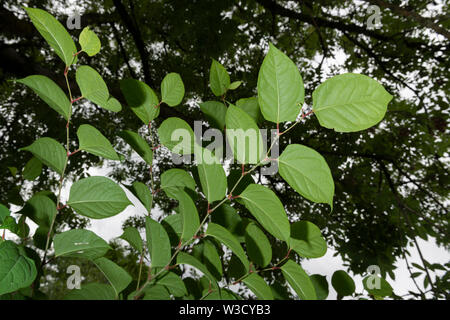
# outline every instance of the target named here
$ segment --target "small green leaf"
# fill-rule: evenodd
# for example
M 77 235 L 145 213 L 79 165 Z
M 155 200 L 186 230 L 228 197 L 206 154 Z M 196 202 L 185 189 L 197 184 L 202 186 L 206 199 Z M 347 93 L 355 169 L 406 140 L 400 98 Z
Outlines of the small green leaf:
M 227 107 L 223 103 L 216 101 L 207 101 L 200 104 L 200 109 L 205 115 L 211 127 L 216 128 L 220 130 L 223 130 L 225 126 L 225 119 L 227 111 Z
M 77 50 L 73 40 L 63 25 L 50 14 L 44 10 L 33 8 L 24 8 L 36 28 L 41 35 L 54 50 L 56 53 L 64 62 L 68 66 L 72 64 L 74 60 L 73 54 L 75 54 Z
M 207 229 L 206 234 L 215 238 L 226 246 L 240 259 L 244 266 L 247 272 L 249 269 L 249 262 L 242 247 L 239 242 L 228 230 L 221 226 L 217 224 L 210 222 Z
M 85 27 L 82 31 L 79 37 L 79 42 L 81 46 L 82 51 L 86 52 L 89 56 L 93 56 L 99 52 L 101 47 L 101 43 L 97 35 L 87 27 Z
M 322 237 L 320 229 L 314 224 L 308 221 L 299 221 L 291 224 L 291 241 L 290 239 L 291 248 L 301 256 L 308 258 L 316 258 L 321 257 L 325 254 L 327 250 L 327 246 L 326 242 Z
M 179 201 L 179 209 L 180 213 L 183 217 L 183 230 L 181 238 L 182 242 L 188 241 L 194 236 L 200 224 L 198 212 L 196 206 L 191 198 L 183 189 L 179 188 L 178 191 L 174 191 L 175 195 L 175 199 Z
M 56 213 L 56 204 L 49 197 L 42 195 L 35 195 L 27 201 L 25 205 L 21 210 L 20 213 L 29 218 L 34 222 L 40 226 L 44 226 L 49 228 L 54 217 Z
M 113 216 L 123 211 L 128 205 L 132 205 L 122 188 L 112 180 L 101 176 L 93 176 L 79 180 L 72 185 L 70 191 L 69 200 L 67 204 L 71 207 L 78 213 L 84 216 L 95 219 L 101 219 Z
M 231 83 L 228 89 L 229 90 L 234 90 L 238 88 L 242 83 L 242 81 L 235 81 Z
M 125 240 L 126 241 L 135 249 L 140 253 L 142 254 L 143 248 L 143 242 L 140 235 L 138 230 L 136 228 L 132 227 L 128 227 L 124 229 L 123 233 L 120 237 L 120 238 Z
M 110 143 L 107 138 L 103 136 L 101 132 L 94 127 L 88 124 L 84 124 L 79 127 L 77 131 L 77 135 L 79 140 L 79 149 L 107 159 L 115 160 L 119 160 L 119 157 Z
M 170 150 L 175 153 L 182 154 L 192 154 L 194 151 L 194 146 L 195 140 L 194 133 L 192 129 L 187 122 L 179 118 L 175 117 L 170 117 L 162 122 L 158 129 L 158 133 L 161 144 L 165 146 Z
M 7 207 L 2 204 L 0 204 L 0 225 L 4 223 L 6 217 L 10 216 L 10 211 Z
M 0 230 L 4 229 L 9 230 L 13 233 L 17 234 L 18 230 L 18 225 L 16 222 L 15 218 L 14 218 L 11 216 L 6 216 L 2 224 L 0 224 Z M 2 239 L 0 242 L 3 241 Z
M 209 204 L 215 201 L 222 200 L 226 195 L 227 185 L 227 181 L 225 172 L 222 166 L 219 161 L 209 149 L 202 148 L 198 146 L 195 149 L 195 157 L 197 164 L 198 173 L 200 180 L 203 192 Z
M 263 119 L 258 102 L 258 99 L 255 97 L 252 97 L 248 98 L 244 98 L 240 99 L 236 102 L 236 106 L 243 110 L 257 123 L 262 123 Z
M 139 182 L 135 181 L 137 182 L 133 182 L 132 186 L 128 188 L 140 201 L 146 209 L 148 213 L 149 212 L 151 211 L 152 201 L 153 197 L 150 188 L 143 183 Z
M 63 173 L 67 158 L 67 153 L 63 146 L 58 142 L 52 138 L 44 137 L 45 138 L 40 138 L 28 146 L 20 149 L 19 150 L 29 151 L 30 152 L 43 163 L 54 170 L 61 175 Z
M 126 79 L 120 81 L 120 87 L 123 94 L 127 103 L 131 109 L 139 118 L 143 123 L 147 125 L 153 120 L 158 117 L 160 111 L 158 98 L 152 89 L 148 85 L 141 81 L 133 79 Z
M 16 81 L 23 84 L 30 88 L 45 102 L 53 109 L 61 115 L 67 120 L 70 118 L 72 109 L 71 104 L 65 93 L 63 91 L 54 81 L 45 76 L 41 75 L 32 75 L 25 78 Z
M 34 157 L 32 157 L 26 164 L 22 172 L 22 175 L 25 180 L 33 181 L 34 180 L 41 174 L 42 170 L 42 163 L 38 158 Z
M 219 96 L 224 95 L 230 86 L 230 78 L 228 73 L 226 69 L 216 60 L 212 59 L 212 62 L 210 70 L 210 86 L 212 91 L 214 95 Z
M 265 234 L 261 230 L 255 223 L 249 223 L 246 228 L 245 233 L 245 240 L 247 252 L 250 259 L 258 265 L 262 267 L 266 267 L 272 259 L 272 248 L 270 243 Z
M 274 236 L 279 239 L 289 243 L 290 233 L 290 227 L 288 218 L 281 202 L 273 191 L 261 185 L 255 184 L 251 184 L 241 193 L 240 197 L 243 201 L 245 206 L 261 225 L 265 229 Z
M 310 278 L 303 269 L 302 267 L 291 260 L 288 260 L 281 268 L 284 277 L 297 294 L 301 300 L 317 300 L 315 289 L 313 284 Z
M 93 261 L 99 269 L 105 276 L 110 283 L 116 293 L 116 297 L 118 297 L 119 293 L 123 291 L 132 281 L 132 277 L 122 268 L 112 261 L 106 258 L 102 257 L 96 259 Z
M 302 78 L 296 65 L 283 53 L 271 43 L 268 53 L 264 59 L 259 71 L 257 87 L 258 91 L 258 99 L 262 114 L 266 120 L 277 123 L 288 121 L 295 121 L 300 112 L 304 99 L 304 88 Z
M 146 217 L 146 229 L 147 245 L 150 253 L 151 259 L 151 267 L 165 267 L 169 263 L 171 256 L 171 248 L 169 238 L 163 226 L 149 217 Z
M 175 297 L 181 297 L 187 295 L 187 290 L 185 285 L 181 277 L 176 274 L 172 272 L 169 272 L 162 277 L 163 278 L 158 279 L 156 283 L 157 285 L 161 285 L 167 288 L 170 293 Z
M 195 188 L 196 186 L 195 181 L 190 174 L 186 171 L 181 169 L 174 168 L 168 170 L 161 174 L 161 189 L 163 189 L 167 196 L 171 198 L 176 198 L 176 194 L 178 187 L 183 189 L 188 192 L 190 191 L 195 192 Z
M 111 248 L 108 243 L 91 231 L 82 229 L 74 229 L 55 235 L 54 238 L 54 242 L 55 256 L 76 257 L 92 260 L 104 256 Z
M 261 133 L 253 118 L 248 115 L 245 111 L 231 104 L 228 108 L 226 116 L 226 135 L 231 148 L 233 151 L 235 159 L 240 163 L 246 163 L 255 164 L 261 161 L 264 156 L 264 147 Z
M 75 290 L 71 290 L 64 298 L 64 300 L 116 300 L 116 294 L 114 289 L 111 285 L 107 284 L 99 283 L 90 283 L 88 284 L 82 285 L 80 289 Z
M 334 289 L 335 289 L 339 296 L 348 296 L 353 294 L 355 290 L 355 284 L 353 280 L 345 271 L 341 270 L 338 270 L 333 273 L 332 280 L 332 285 Z
M 164 78 L 161 84 L 161 90 L 162 102 L 163 102 L 172 107 L 176 106 L 180 104 L 184 96 L 185 90 L 183 82 L 179 74 L 177 73 L 168 73 Z
M 20 247 L 10 240 L 0 242 L 0 295 L 11 292 L 17 291 L 17 290 L 31 285 L 37 276 L 37 272 L 34 261 L 26 256 L 25 251 Z
M 192 256 L 188 254 L 183 252 L 179 252 L 177 256 L 176 264 L 186 264 L 191 266 L 197 269 L 203 273 L 209 280 L 211 284 L 214 289 L 219 289 L 218 285 L 214 277 L 208 270 L 199 260 Z
M 365 290 L 371 295 L 378 296 L 382 297 L 391 296 L 393 292 L 393 290 L 390 284 L 384 279 L 380 277 L 373 275 L 369 275 L 363 279 L 363 285 Z
M 262 277 L 254 273 L 253 273 L 243 279 L 244 284 L 261 300 L 273 300 L 274 298 L 270 287 L 269 286 Z
M 380 122 L 383 118 L 386 112 L 388 103 L 391 101 L 392 97 L 384 88 L 381 84 L 367 76 L 359 74 L 348 73 L 335 76 L 327 80 L 318 86 L 314 91 L 312 95 L 313 99 L 313 110 L 318 119 L 321 126 L 340 132 L 354 132 L 363 130 L 373 126 Z
M 319 203 L 326 203 L 333 207 L 334 184 L 331 172 L 324 158 L 316 151 L 308 147 L 297 144 L 291 144 L 286 148 L 278 159 L 279 165 L 279 173 L 293 189 L 306 198 L 311 201 Z
M 328 287 L 328 283 L 325 276 L 323 276 L 318 274 L 314 274 L 316 275 L 311 275 L 310 278 L 314 286 L 317 295 L 317 299 L 320 300 L 324 300 L 328 297 L 329 291 Z
M 152 165 L 153 156 L 153 152 L 152 150 L 144 138 L 142 138 L 139 134 L 129 130 L 124 130 L 119 133 L 118 136 L 122 138 L 125 142 L 129 144 L 134 151 L 136 151 L 147 164 Z

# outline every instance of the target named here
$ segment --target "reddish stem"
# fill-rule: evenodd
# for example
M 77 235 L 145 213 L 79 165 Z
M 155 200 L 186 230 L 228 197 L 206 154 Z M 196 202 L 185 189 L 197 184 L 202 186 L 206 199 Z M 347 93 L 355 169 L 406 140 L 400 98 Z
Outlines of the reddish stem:
M 69 157 L 75 154 L 80 151 L 82 150 L 78 149 L 73 152 L 72 153 L 68 152 L 67 155 Z
M 309 112 L 305 114 L 302 112 L 302 119 L 303 119 L 308 116 L 314 112 L 312 109 L 310 112 L 309 110 Z
M 77 101 L 83 98 L 83 96 L 81 96 L 77 98 L 72 100 L 71 103 L 72 104 Z

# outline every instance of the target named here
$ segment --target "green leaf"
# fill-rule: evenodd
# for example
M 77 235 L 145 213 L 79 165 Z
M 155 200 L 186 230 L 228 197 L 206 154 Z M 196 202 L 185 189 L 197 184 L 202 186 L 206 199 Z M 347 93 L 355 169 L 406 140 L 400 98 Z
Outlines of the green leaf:
M 23 84 L 30 88 L 46 103 L 53 109 L 61 115 L 67 120 L 70 118 L 72 109 L 71 104 L 65 93 L 63 91 L 54 81 L 47 77 L 42 75 L 32 75 L 25 78 L 16 81 Z
M 228 230 L 221 226 L 217 224 L 210 222 L 206 231 L 206 235 L 211 236 L 215 238 L 229 248 L 240 260 L 243 264 L 247 272 L 249 269 L 249 262 L 245 253 L 242 247 L 239 242 Z
M 214 212 L 211 216 L 211 221 L 222 226 L 232 233 L 240 242 L 244 242 L 245 230 L 244 223 L 240 216 L 233 207 L 228 204 L 224 203 L 214 211 Z
M 178 73 L 168 73 L 164 78 L 161 84 L 161 90 L 162 102 L 163 102 L 172 107 L 179 105 L 184 97 L 185 91 L 184 85 L 182 79 Z
M 164 267 L 170 262 L 171 254 L 171 248 L 169 238 L 163 226 L 149 217 L 146 217 L 146 224 L 145 222 L 146 229 L 147 245 L 150 253 L 151 259 L 151 267 Z
M 33 181 L 34 180 L 41 174 L 42 170 L 42 162 L 38 159 L 36 157 L 32 157 L 26 164 L 22 172 L 22 175 L 25 180 Z
M 318 274 L 314 274 L 316 275 L 311 275 L 310 278 L 314 286 L 317 295 L 317 299 L 320 300 L 324 300 L 328 297 L 329 291 L 328 287 L 328 283 L 325 276 L 323 276 Z
M 80 89 L 82 96 L 87 99 L 103 108 L 114 112 L 118 112 L 121 110 L 121 106 L 119 102 L 114 98 L 110 96 L 109 91 L 106 84 L 103 79 L 98 72 L 89 66 L 84 65 L 79 67 L 76 72 L 76 81 Z
M 45 138 L 40 138 L 28 146 L 18 149 L 30 152 L 43 163 L 61 175 L 63 173 L 67 158 L 67 153 L 63 146 L 58 142 L 52 138 L 44 137 Z
M 238 88 L 242 83 L 242 81 L 235 81 L 231 83 L 228 89 L 229 90 L 234 90 Z
M 8 167 L 9 170 L 12 176 L 15 177 L 17 173 L 17 171 L 18 171 L 16 167 Z
M 168 170 L 161 174 L 161 189 L 163 189 L 167 196 L 171 198 L 176 198 L 176 193 L 179 187 L 183 189 L 188 192 L 190 191 L 195 192 L 195 188 L 196 186 L 195 181 L 190 174 L 186 171 L 181 169 L 174 168 Z
M 240 169 L 231 169 L 227 179 L 228 188 L 230 191 L 235 187 L 233 192 L 233 196 L 236 196 L 241 194 L 250 184 L 254 184 L 255 182 L 251 174 L 247 174 L 241 179 L 242 174 L 242 170 Z M 237 185 L 235 184 L 239 181 Z
M 197 164 L 198 173 L 203 192 L 209 204 L 218 200 L 222 200 L 226 195 L 227 185 L 227 181 L 225 172 L 220 162 L 209 149 L 202 148 L 198 146 L 195 149 L 195 157 Z
M 179 201 L 179 210 L 183 217 L 183 230 L 181 238 L 182 242 L 188 241 L 194 236 L 200 224 L 198 212 L 196 207 L 193 201 L 189 195 L 184 191 L 180 187 L 175 193 L 175 199 Z
M 321 126 L 340 132 L 353 132 L 363 130 L 375 125 L 382 120 L 386 112 L 388 103 L 391 101 L 392 97 L 384 88 L 381 84 L 367 76 L 359 74 L 348 73 L 335 76 L 327 80 L 318 86 L 314 91 L 312 95 L 313 99 L 313 110 L 318 119 Z
M 118 297 L 119 293 L 123 291 L 132 281 L 132 277 L 125 270 L 115 263 L 107 258 L 102 257 L 96 259 L 93 261 L 98 268 L 105 276 L 110 283 L 116 293 L 116 297 Z
M 150 188 L 142 182 L 136 182 L 138 181 L 134 182 L 133 182 L 132 186 L 128 188 L 140 201 L 146 209 L 148 213 L 149 212 L 151 211 L 152 201 L 153 197 Z
M 177 264 L 186 264 L 191 266 L 197 269 L 203 273 L 210 281 L 211 284 L 214 289 L 218 289 L 219 288 L 217 283 L 214 277 L 208 270 L 199 260 L 192 256 L 184 252 L 179 252 L 177 256 L 176 263 Z
M 382 297 L 391 296 L 393 292 L 393 290 L 390 284 L 383 278 L 373 275 L 369 275 L 363 279 L 363 285 L 365 290 L 371 295 L 378 296 Z
M 284 277 L 297 294 L 301 300 L 317 300 L 315 289 L 313 284 L 310 278 L 303 269 L 302 267 L 291 260 L 288 260 L 281 268 Z
M 97 35 L 87 27 L 85 27 L 82 31 L 79 37 L 79 42 L 81 46 L 82 51 L 86 52 L 89 56 L 93 56 L 99 52 L 101 47 L 101 43 Z
M 138 153 L 141 157 L 147 164 L 152 165 L 153 156 L 153 152 L 152 150 L 144 138 L 141 137 L 138 133 L 128 130 L 124 130 L 117 135 L 122 138 L 125 142 L 129 144 L 134 151 Z
M 119 237 L 125 240 L 126 241 L 135 249 L 140 253 L 142 254 L 143 248 L 143 242 L 142 240 L 139 232 L 136 228 L 132 227 L 128 227 L 123 230 L 123 234 Z
M 324 158 L 318 152 L 308 147 L 297 144 L 291 144 L 286 148 L 278 159 L 279 165 L 279 173 L 293 189 L 306 198 L 311 201 L 321 203 L 326 203 L 333 207 L 334 184 L 331 172 Z
M 290 232 L 290 227 L 288 218 L 281 202 L 273 191 L 261 185 L 255 184 L 251 184 L 241 193 L 240 197 L 243 201 L 245 206 L 261 225 L 265 229 L 274 236 L 279 239 L 285 241 L 289 244 Z
M 143 123 L 147 125 L 153 120 L 158 117 L 160 111 L 158 98 L 152 89 L 148 85 L 141 81 L 133 79 L 126 79 L 120 81 L 120 87 L 123 94 L 127 103 L 131 109 L 138 117 Z
M 162 277 L 162 278 L 157 280 L 156 284 L 159 285 L 166 287 L 171 294 L 176 297 L 181 297 L 187 295 L 187 290 L 185 285 L 181 277 L 176 274 L 172 272 L 169 272 Z
M 71 37 L 63 25 L 50 14 L 43 10 L 34 8 L 24 8 L 36 28 L 41 35 L 54 50 L 56 53 L 64 62 L 68 66 L 72 64 L 74 60 L 73 54 L 77 52 L 75 44 Z
M 220 130 L 223 130 L 225 126 L 225 119 L 227 111 L 227 107 L 223 103 L 216 101 L 207 101 L 200 104 L 200 109 L 205 115 L 211 127 L 216 128 Z
M 173 215 L 169 215 L 162 220 L 161 223 L 164 227 L 166 231 L 167 232 L 172 246 L 176 246 L 179 244 L 183 230 L 183 215 L 181 214 L 171 214 Z
M 333 273 L 332 280 L 332 285 L 334 289 L 335 289 L 339 296 L 348 296 L 353 294 L 355 290 L 355 284 L 353 280 L 345 271 L 341 270 L 338 270 Z
M 8 208 L 2 204 L 0 204 L 0 225 L 4 223 L 6 217 L 10 216 L 10 212 Z
M 291 248 L 301 256 L 308 258 L 316 258 L 321 257 L 325 254 L 327 250 L 327 246 L 326 242 L 323 238 L 320 229 L 314 224 L 308 221 L 299 221 L 291 224 L 291 241 L 290 239 Z
M 27 257 L 24 250 L 13 242 L 7 240 L 0 243 L 0 295 L 18 290 L 25 287 L 30 286 L 37 276 L 37 272 L 34 261 Z
M 88 259 L 91 260 L 104 256 L 111 248 L 106 241 L 101 238 L 91 231 L 82 229 L 73 229 L 56 235 L 54 237 L 54 242 L 55 256 L 75 257 Z
M 224 95 L 230 86 L 230 78 L 228 73 L 226 69 L 216 60 L 212 59 L 212 62 L 210 70 L 210 86 L 212 91 L 214 95 L 219 96 Z
M 264 59 L 259 71 L 257 87 L 258 91 L 258 100 L 262 114 L 266 120 L 276 123 L 287 121 L 295 121 L 300 112 L 301 107 L 304 101 L 304 88 L 302 78 L 297 67 L 285 54 L 280 51 L 271 43 L 268 53 Z
M 79 180 L 72 185 L 70 191 L 69 200 L 67 204 L 71 207 L 78 213 L 84 216 L 95 219 L 101 219 L 113 216 L 123 211 L 128 205 L 132 205 L 122 188 L 112 180 L 101 176 L 93 176 Z
M 39 226 L 44 226 L 49 228 L 54 217 L 56 213 L 56 206 L 55 202 L 48 197 L 43 195 L 35 195 L 29 199 L 19 213 L 29 218 Z
M 79 149 L 89 152 L 93 154 L 107 159 L 116 160 L 120 160 L 117 154 L 111 144 L 106 137 L 103 136 L 101 132 L 94 127 L 88 124 L 84 124 L 79 127 L 77 131 L 77 135 L 79 140 Z
M 270 287 L 269 286 L 262 277 L 254 273 L 253 273 L 246 277 L 242 280 L 247 287 L 256 295 L 258 299 L 263 300 L 273 300 L 274 298 Z
M 17 234 L 18 230 L 18 225 L 16 222 L 15 218 L 12 217 L 12 216 L 8 216 L 4 219 L 3 223 L 0 224 L 0 230 L 4 229 L 9 230 L 13 233 Z M 0 242 L 2 241 L 4 240 L 0 240 Z
M 247 253 L 251 260 L 261 267 L 265 267 L 269 264 L 272 259 L 272 248 L 270 243 L 265 234 L 261 230 L 255 223 L 249 223 L 245 230 L 245 238 Z
M 160 285 L 155 285 L 148 287 L 144 290 L 145 294 L 143 300 L 170 300 L 170 295 L 168 291 L 164 286 Z
M 253 118 L 253 120 L 257 123 L 261 123 L 263 120 L 262 116 L 258 102 L 258 99 L 255 97 L 252 97 L 248 98 L 244 98 L 240 99 L 236 102 L 236 106 L 245 111 L 249 116 Z
M 194 146 L 195 140 L 194 133 L 191 128 L 187 122 L 179 118 L 175 117 L 170 117 L 162 122 L 158 130 L 158 135 L 161 143 L 174 153 L 183 154 L 192 154 L 194 151 Z
M 226 116 L 226 135 L 231 148 L 233 151 L 235 159 L 240 163 L 245 163 L 256 164 L 264 158 L 264 147 L 261 133 L 253 118 L 248 115 L 245 111 L 231 104 L 228 108 Z
M 193 247 L 192 254 L 204 264 L 208 269 L 215 277 L 219 281 L 221 280 L 223 273 L 222 268 L 222 264 L 220 256 L 215 245 L 210 240 L 206 239 L 201 242 Z
M 107 284 L 99 283 L 90 283 L 85 285 L 82 285 L 80 289 L 75 290 L 71 290 L 64 298 L 64 300 L 116 300 L 116 294 L 114 289 L 111 285 Z

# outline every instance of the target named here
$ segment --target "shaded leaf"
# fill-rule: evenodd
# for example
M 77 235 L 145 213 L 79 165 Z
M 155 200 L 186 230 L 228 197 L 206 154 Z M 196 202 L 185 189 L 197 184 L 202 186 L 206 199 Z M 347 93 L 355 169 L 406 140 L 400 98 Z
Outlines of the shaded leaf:
M 310 278 L 303 269 L 302 267 L 291 260 L 288 260 L 281 268 L 284 277 L 297 294 L 301 300 L 317 300 L 315 289 L 313 284 Z
M 112 146 L 108 139 L 104 137 L 102 133 L 94 127 L 88 124 L 84 124 L 79 127 L 77 131 L 77 135 L 79 140 L 79 149 L 107 159 L 119 160 L 119 157 Z
M 44 137 L 45 138 L 40 138 L 28 146 L 20 149 L 19 150 L 29 151 L 30 152 L 43 163 L 61 175 L 64 170 L 67 158 L 67 153 L 63 146 L 58 142 L 52 138 Z

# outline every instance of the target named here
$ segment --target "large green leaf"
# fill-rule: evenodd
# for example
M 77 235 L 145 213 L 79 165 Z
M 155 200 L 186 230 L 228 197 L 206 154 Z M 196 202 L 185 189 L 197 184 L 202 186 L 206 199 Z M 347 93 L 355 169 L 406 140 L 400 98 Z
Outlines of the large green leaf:
M 54 242 L 55 256 L 76 257 L 92 260 L 99 258 L 105 255 L 107 251 L 111 248 L 106 241 L 101 238 L 91 231 L 83 229 L 74 229 L 55 235 L 54 238 Z
M 217 224 L 210 222 L 207 229 L 206 234 L 215 238 L 229 248 L 240 260 L 243 264 L 247 272 L 249 269 L 249 262 L 245 253 L 245 252 L 239 242 L 228 230 L 221 226 Z
M 216 60 L 212 59 L 212 62 L 210 70 L 210 86 L 212 91 L 214 95 L 219 96 L 224 95 L 230 86 L 230 78 L 228 73 L 226 69 Z
M 152 165 L 153 156 L 153 152 L 152 150 L 144 138 L 143 138 L 137 133 L 129 130 L 125 130 L 118 133 L 119 138 L 120 137 L 128 143 L 134 151 L 136 151 L 147 164 Z
M 200 109 L 205 115 L 211 127 L 216 128 L 220 130 L 223 130 L 225 126 L 225 119 L 227 111 L 227 107 L 223 103 L 216 101 L 207 101 L 200 104 Z
M 80 289 L 75 290 L 71 290 L 64 298 L 64 300 L 116 300 L 116 294 L 114 289 L 111 285 L 107 284 L 99 283 L 90 283 L 88 284 L 82 285 Z
M 149 217 L 146 217 L 146 231 L 147 245 L 150 253 L 151 259 L 151 267 L 165 267 L 170 262 L 171 254 L 171 250 L 170 241 L 166 231 L 162 225 Z
M 363 130 L 375 125 L 382 120 L 386 112 L 388 103 L 393 98 L 384 88 L 381 84 L 367 76 L 359 74 L 348 73 L 335 76 L 327 80 L 318 86 L 314 91 L 312 95 L 313 99 L 313 110 L 319 121 L 322 126 L 340 132 L 353 132 Z
M 145 293 L 143 300 L 170 300 L 170 294 L 168 290 L 165 286 L 159 285 L 153 285 L 144 289 L 144 293 Z
M 202 148 L 198 146 L 195 149 L 195 157 L 197 164 L 198 173 L 203 193 L 209 203 L 219 200 L 221 200 L 225 197 L 227 188 L 227 181 L 225 172 L 220 162 L 209 149 Z
M 52 138 L 44 137 L 45 138 L 40 138 L 28 146 L 18 149 L 30 152 L 43 163 L 54 170 L 61 175 L 64 170 L 67 158 L 67 153 L 63 146 L 58 142 Z
M 187 122 L 179 118 L 175 117 L 170 117 L 162 122 L 158 129 L 158 133 L 161 144 L 165 146 L 170 150 L 175 153 L 182 154 L 192 154 L 194 151 L 194 146 L 195 140 L 194 133 L 192 129 Z
M 110 96 L 109 91 L 106 84 L 103 79 L 98 72 L 91 67 L 85 65 L 77 68 L 76 74 L 76 81 L 80 89 L 82 96 L 87 99 L 103 108 L 114 112 L 118 112 L 121 110 L 121 106 L 119 102 L 114 98 Z
M 135 181 L 129 189 L 139 200 L 143 205 L 149 213 L 151 210 L 152 205 L 153 201 L 152 202 L 153 197 L 150 188 L 146 185 L 144 183 Z
M 179 74 L 177 73 L 168 73 L 164 78 L 161 84 L 161 90 L 162 102 L 163 102 L 172 107 L 180 104 L 184 96 L 185 90 L 183 82 Z
M 265 229 L 274 236 L 279 239 L 289 243 L 290 233 L 290 227 L 288 218 L 281 202 L 273 191 L 264 186 L 256 184 L 251 184 L 241 193 L 240 197 L 243 201 L 245 206 L 261 225 Z
M 22 175 L 25 180 L 33 181 L 34 180 L 41 174 L 42 170 L 42 163 L 38 158 L 34 157 L 32 157 L 26 164 L 22 172 Z
M 94 127 L 88 124 L 84 124 L 79 127 L 77 131 L 77 135 L 79 140 L 79 149 L 86 151 L 98 156 L 108 159 L 119 160 L 119 157 L 115 151 L 111 144 L 106 137 L 104 137 L 100 131 Z
M 373 275 L 369 275 L 363 279 L 363 286 L 366 291 L 371 295 L 380 297 L 391 296 L 393 292 L 393 289 L 389 283 L 383 278 Z
M 172 246 L 176 246 L 179 244 L 183 230 L 183 215 L 181 214 L 171 214 L 173 215 L 169 215 L 162 220 L 161 223 L 164 227 L 167 232 Z
M 123 291 L 132 281 L 132 277 L 125 270 L 115 263 L 107 258 L 102 257 L 96 259 L 93 261 L 99 269 L 105 276 L 110 283 L 116 293 L 116 297 L 118 297 L 119 293 Z
M 329 293 L 328 284 L 326 277 L 318 274 L 315 274 L 310 276 L 310 278 L 314 286 L 317 295 L 317 299 L 320 300 L 325 300 L 328 296 Z
M 56 213 L 56 203 L 47 196 L 36 194 L 26 202 L 25 206 L 21 209 L 20 213 L 29 218 L 34 222 L 40 226 L 50 227 L 52 221 Z
M 36 28 L 49 45 L 54 49 L 56 53 L 64 62 L 67 66 L 71 65 L 74 60 L 74 54 L 77 52 L 75 44 L 73 40 L 63 25 L 50 14 L 44 10 L 33 8 L 24 8 Z
M 263 115 L 266 120 L 277 123 L 288 121 L 295 121 L 300 112 L 304 99 L 304 88 L 302 78 L 296 65 L 283 53 L 272 44 L 270 44 L 268 53 L 264 59 L 259 71 L 257 87 L 258 91 L 258 101 Z
M 186 191 L 190 191 L 195 192 L 195 188 L 196 186 L 195 181 L 192 177 L 187 171 L 178 168 L 174 168 L 166 171 L 161 174 L 161 187 L 167 195 L 167 196 L 171 198 L 175 198 L 178 187 L 182 188 Z
M 208 269 L 215 277 L 219 281 L 221 280 L 223 273 L 222 268 L 222 264 L 221 259 L 216 247 L 211 240 L 206 239 L 201 242 L 193 247 L 192 254 L 204 264 Z
M 157 280 L 156 284 L 166 287 L 171 294 L 176 297 L 181 297 L 185 295 L 187 295 L 187 290 L 185 285 L 181 277 L 176 274 L 172 272 L 169 272 L 166 274 L 161 278 Z
M 253 273 L 243 279 L 244 284 L 261 300 L 273 300 L 274 298 L 270 287 L 269 286 L 262 277 L 254 273 Z
M 355 285 L 354 281 L 345 271 L 341 270 L 338 270 L 333 273 L 332 278 L 332 285 L 340 297 L 352 295 L 354 293 L 355 289 Z
M 286 148 L 278 159 L 279 165 L 279 173 L 294 190 L 309 200 L 320 203 L 326 203 L 333 207 L 334 184 L 331 172 L 324 158 L 316 151 L 308 147 L 297 144 L 292 144 L 286 147 Z
M 241 109 L 231 104 L 228 108 L 226 116 L 226 135 L 231 148 L 233 151 L 235 159 L 240 163 L 246 163 L 255 164 L 261 161 L 264 156 L 264 150 L 262 136 L 260 130 L 251 116 Z
M 123 234 L 119 237 L 121 238 L 128 242 L 131 246 L 142 254 L 143 248 L 143 242 L 139 232 L 135 227 L 128 227 L 123 230 Z
M 86 52 L 89 56 L 93 56 L 99 52 L 101 47 L 101 43 L 98 37 L 93 31 L 88 28 L 90 27 L 85 27 L 82 31 L 79 37 L 79 42 L 81 46 L 82 51 Z
M 198 212 L 196 207 L 191 197 L 182 189 L 178 187 L 178 191 L 174 191 L 175 195 L 175 199 L 179 200 L 179 211 L 183 218 L 183 230 L 181 238 L 182 242 L 188 241 L 194 236 L 200 224 Z
M 214 289 L 218 289 L 219 288 L 217 283 L 214 277 L 208 270 L 199 260 L 192 256 L 184 252 L 179 252 L 177 256 L 176 263 L 179 264 L 186 264 L 191 266 L 197 269 L 203 273 L 209 280 L 211 284 Z
M 245 242 L 245 224 L 235 209 L 228 204 L 224 203 L 219 207 L 215 210 L 211 216 L 211 221 L 222 226 L 232 233 L 240 242 Z
M 53 109 L 61 115 L 67 120 L 70 118 L 71 113 L 72 109 L 71 104 L 65 93 L 63 91 L 54 81 L 47 77 L 42 75 L 32 75 L 25 78 L 17 80 L 17 82 L 24 84 L 30 88 L 45 102 Z
M 265 234 L 261 230 L 255 223 L 249 223 L 245 230 L 245 240 L 247 252 L 251 260 L 261 267 L 265 267 L 269 264 L 272 259 L 272 248 L 270 243 Z
M 291 241 L 290 239 L 291 248 L 295 251 L 301 256 L 308 258 L 317 258 L 325 255 L 327 250 L 327 246 L 326 242 L 323 238 L 320 229 L 314 224 L 308 221 L 299 221 L 291 224 Z
M 79 180 L 72 185 L 70 191 L 69 200 L 67 204 L 71 207 L 78 213 L 84 216 L 95 219 L 100 219 L 113 216 L 123 211 L 127 206 L 132 204 L 121 187 L 110 179 L 99 176 L 93 176 Z
M 240 99 L 236 102 L 236 106 L 240 108 L 245 111 L 248 115 L 252 117 L 256 123 L 261 123 L 263 120 L 262 116 L 258 102 L 258 99 L 255 97 L 252 97 L 248 98 L 244 98 Z
M 310 278 L 303 269 L 302 267 L 291 260 L 288 260 L 281 268 L 284 277 L 290 285 L 297 294 L 301 300 L 317 300 L 315 289 L 313 284 Z
M 154 119 L 158 117 L 160 110 L 158 106 L 159 102 L 158 98 L 152 89 L 148 85 L 141 81 L 133 79 L 126 79 L 120 81 L 120 87 L 123 94 L 127 103 L 131 109 L 139 118 L 143 123 L 147 125 Z

